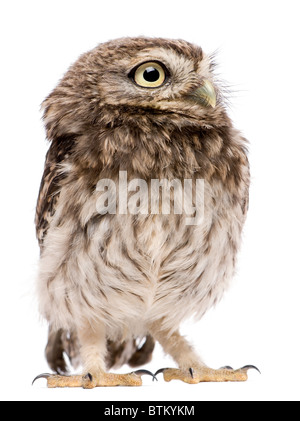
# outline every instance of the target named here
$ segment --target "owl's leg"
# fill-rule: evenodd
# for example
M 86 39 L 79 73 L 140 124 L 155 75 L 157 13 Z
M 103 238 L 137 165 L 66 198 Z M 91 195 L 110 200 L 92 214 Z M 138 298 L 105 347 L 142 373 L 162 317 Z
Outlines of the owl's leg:
M 163 372 L 164 380 L 168 382 L 174 379 L 180 380 L 187 383 L 193 384 L 201 382 L 215 382 L 238 381 L 246 381 L 248 377 L 247 374 L 248 369 L 253 368 L 258 369 L 253 366 L 246 366 L 238 370 L 234 370 L 230 367 L 224 367 L 220 369 L 212 369 L 206 366 L 195 352 L 189 343 L 177 332 L 170 334 L 169 332 L 160 330 L 159 327 L 156 325 L 152 326 L 151 333 L 156 340 L 161 344 L 165 352 L 171 356 L 179 366 L 179 368 L 164 368 L 157 371 L 154 376 Z
M 83 375 L 68 376 L 54 375 L 50 375 L 46 374 L 39 376 L 35 379 L 42 377 L 47 378 L 47 385 L 49 388 L 64 387 L 76 387 L 91 388 L 103 386 L 138 386 L 142 385 L 141 375 L 146 374 L 150 374 L 153 378 L 153 374 L 144 370 L 140 370 L 126 374 L 121 374 L 107 373 L 105 365 L 106 343 L 106 338 L 105 329 L 103 325 L 92 326 L 87 322 L 83 328 L 78 329 L 78 336 L 81 346 L 80 351 L 81 359 L 83 363 Z

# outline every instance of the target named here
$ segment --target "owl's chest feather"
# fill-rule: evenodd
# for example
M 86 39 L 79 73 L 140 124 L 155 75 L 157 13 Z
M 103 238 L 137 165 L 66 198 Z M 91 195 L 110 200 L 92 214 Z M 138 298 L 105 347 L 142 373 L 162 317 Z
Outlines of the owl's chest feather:
M 213 177 L 206 162 L 214 168 L 213 162 L 206 157 L 202 170 L 207 169 L 208 173 L 199 190 L 195 189 L 196 178 L 202 179 L 200 171 L 196 172 L 195 154 L 177 145 L 164 169 L 158 159 L 159 171 L 153 171 L 153 165 L 149 167 L 133 157 L 130 161 L 123 160 L 122 171 L 108 171 L 84 170 L 81 174 L 71 165 L 65 168 L 68 174 L 61 189 L 58 205 L 47 235 L 40 265 L 40 295 L 45 297 L 44 311 L 48 318 L 56 317 L 55 323 L 59 326 L 72 325 L 75 318 L 79 324 L 83 317 L 105 320 L 111 331 L 124 331 L 129 324 L 135 332 L 158 319 L 163 319 L 167 329 L 176 329 L 180 322 L 193 314 L 200 316 L 221 296 L 233 273 L 235 256 L 239 243 L 243 216 L 239 202 L 232 200 L 233 194 L 220 178 Z M 153 198 L 152 181 L 168 180 L 159 186 L 160 196 Z M 187 223 L 187 217 L 195 216 L 195 205 L 198 201 L 201 208 L 193 224 Z M 133 171 L 133 162 L 138 164 L 141 171 Z M 60 311 L 51 311 L 59 305 Z M 189 156 L 191 161 L 182 158 Z
M 140 207 L 137 213 L 116 214 L 94 215 L 88 219 L 88 255 L 96 268 L 97 274 L 93 291 L 100 289 L 107 299 L 109 306 L 115 309 L 113 319 L 115 323 L 117 311 L 121 309 L 122 318 L 127 314 L 126 323 L 134 327 L 134 320 L 139 320 L 138 326 L 143 326 L 142 320 L 146 323 L 154 321 L 159 317 L 164 317 L 169 328 L 187 316 L 194 313 L 202 314 L 222 293 L 233 270 L 233 259 L 235 251 L 230 245 L 229 236 L 233 237 L 235 242 L 239 243 L 239 227 L 233 222 L 238 209 L 227 209 L 216 225 L 216 202 L 227 204 L 228 200 L 218 184 L 213 186 L 204 183 L 202 194 L 203 208 L 197 224 L 191 225 L 187 224 L 187 216 L 184 208 L 180 214 L 152 214 Z M 149 211 L 151 199 L 147 193 L 145 201 L 140 195 L 140 203 L 144 201 Z M 92 200 L 95 206 L 100 197 L 96 194 Z M 172 198 L 176 202 L 178 198 L 174 190 Z M 89 202 L 86 209 L 90 209 L 94 206 Z M 170 308 L 176 309 L 171 316 Z M 118 193 L 115 197 L 118 206 Z M 125 321 L 118 320 L 121 325 Z

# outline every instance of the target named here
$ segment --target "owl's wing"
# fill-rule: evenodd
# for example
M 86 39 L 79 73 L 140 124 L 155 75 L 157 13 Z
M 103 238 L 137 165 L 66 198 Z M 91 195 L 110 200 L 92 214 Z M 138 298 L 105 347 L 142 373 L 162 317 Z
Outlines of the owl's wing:
M 61 185 L 64 175 L 61 170 L 62 166 L 69 158 L 73 148 L 74 142 L 74 137 L 68 136 L 70 137 L 65 136 L 54 139 L 51 144 L 47 153 L 45 163 L 43 176 L 41 182 L 37 203 L 35 218 L 36 232 L 40 247 L 42 248 L 44 240 L 45 239 L 50 222 L 55 213 L 59 197 Z
M 55 138 L 52 142 L 47 153 L 37 202 L 35 218 L 36 232 L 41 251 L 51 220 L 55 213 L 60 193 L 62 181 L 64 177 L 62 170 L 62 166 L 70 157 L 75 142 L 74 137 L 69 137 L 65 136 L 63 137 Z M 64 352 L 67 354 L 73 366 L 77 368 L 78 362 L 79 349 L 76 335 L 63 330 L 58 330 L 49 325 L 48 341 L 45 352 L 48 363 L 52 370 L 60 374 L 68 371 L 64 357 Z

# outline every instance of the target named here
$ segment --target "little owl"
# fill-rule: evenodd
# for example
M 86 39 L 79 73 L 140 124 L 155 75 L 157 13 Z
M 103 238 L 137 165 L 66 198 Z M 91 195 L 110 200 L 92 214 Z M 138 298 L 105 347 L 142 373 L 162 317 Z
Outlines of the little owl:
M 203 53 L 201 48 L 184 41 L 138 37 L 119 39 L 101 44 L 77 60 L 43 103 L 44 119 L 49 146 L 36 211 L 36 228 L 41 251 L 37 287 L 40 311 L 49 323 L 49 336 L 45 354 L 53 373 L 37 376 L 47 378 L 48 387 L 76 387 L 92 388 L 97 386 L 142 385 L 141 375 L 150 371 L 137 370 L 127 374 L 110 373 L 108 369 L 126 364 L 135 367 L 149 363 L 156 340 L 179 367 L 159 369 L 153 376 L 163 372 L 164 380 L 178 379 L 188 383 L 207 381 L 242 381 L 247 379 L 248 365 L 236 371 L 228 366 L 217 369 L 208 368 L 179 331 L 180 323 L 193 315 L 198 319 L 221 298 L 233 275 L 248 205 L 249 174 L 246 141 L 234 127 L 226 112 L 221 90 L 214 77 L 212 59 Z M 75 368 L 82 364 L 82 375 L 67 375 L 68 359 Z M 108 180 L 116 189 L 99 188 L 100 181 Z M 158 181 L 158 198 L 152 198 L 154 180 Z M 125 193 L 119 182 L 125 174 L 128 188 Z M 164 212 L 166 196 L 170 199 L 170 212 Z M 129 205 L 137 196 L 135 209 Z M 189 200 L 190 207 L 183 204 Z

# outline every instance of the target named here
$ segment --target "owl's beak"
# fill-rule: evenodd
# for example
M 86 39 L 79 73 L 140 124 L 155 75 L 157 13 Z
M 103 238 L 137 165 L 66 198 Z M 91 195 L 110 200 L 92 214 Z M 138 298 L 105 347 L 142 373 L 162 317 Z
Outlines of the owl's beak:
M 209 80 L 205 79 L 201 82 L 201 85 L 195 89 L 188 95 L 189 99 L 190 99 L 199 103 L 202 105 L 207 106 L 214 108 L 216 107 L 216 103 L 217 99 L 216 96 L 216 92 L 213 85 Z

